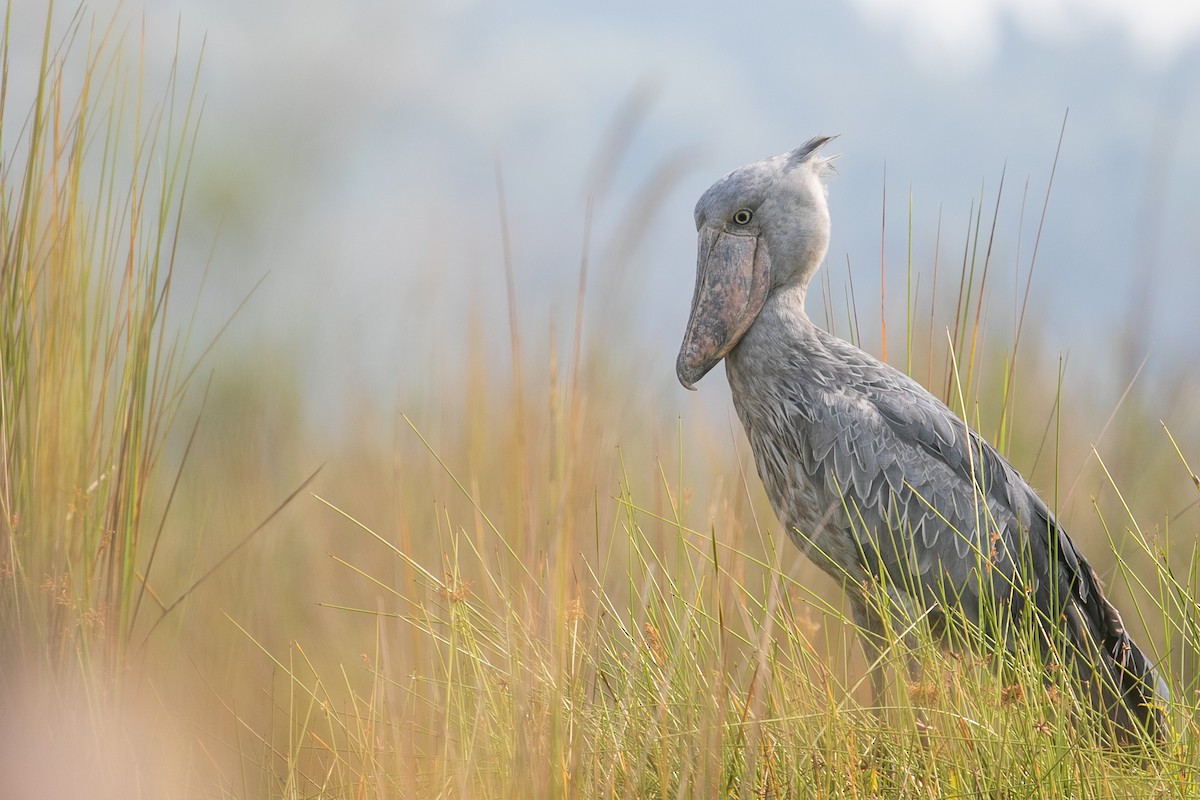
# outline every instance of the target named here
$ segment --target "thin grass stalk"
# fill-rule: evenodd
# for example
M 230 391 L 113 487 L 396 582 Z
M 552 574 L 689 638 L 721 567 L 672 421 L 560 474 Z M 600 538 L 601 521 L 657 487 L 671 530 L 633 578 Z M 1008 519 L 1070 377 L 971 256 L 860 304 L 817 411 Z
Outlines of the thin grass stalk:
M 55 671 L 78 663 L 104 665 L 109 676 L 123 675 L 128 640 L 135 623 L 133 599 L 150 575 L 139 567 L 139 538 L 159 452 L 179 399 L 178 345 L 167 328 L 167 299 L 194 130 L 194 82 L 182 117 L 171 115 L 180 89 L 173 66 L 160 107 L 142 115 L 142 61 L 127 73 L 120 54 L 124 43 L 112 21 L 99 25 L 81 9 L 69 22 L 59 44 L 51 44 L 58 22 L 51 4 L 45 17 L 38 82 L 29 114 L 17 129 L 0 116 L 0 131 L 17 133 L 0 141 L 0 233 L 4 242 L 0 291 L 5 320 L 0 330 L 0 500 L 3 504 L 3 545 L 12 582 L 4 603 L 4 624 L 22 640 L 41 640 L 48 646 L 32 658 Z M 7 77 L 9 8 L 0 60 Z M 9 113 L 6 88 L 0 112 Z

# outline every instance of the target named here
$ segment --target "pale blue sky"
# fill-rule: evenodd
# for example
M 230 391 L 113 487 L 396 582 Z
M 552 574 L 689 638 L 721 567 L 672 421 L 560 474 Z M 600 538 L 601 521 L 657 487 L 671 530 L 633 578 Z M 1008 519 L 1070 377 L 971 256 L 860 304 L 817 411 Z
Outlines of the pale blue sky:
M 214 278 L 203 307 L 217 320 L 264 274 L 270 274 L 234 335 L 297 343 L 306 366 L 333 384 L 359 379 L 393 392 L 399 376 L 425 369 L 463 337 L 470 300 L 492 311 L 489 330 L 504 332 L 502 262 L 493 162 L 501 161 L 526 336 L 544 336 L 552 316 L 566 331 L 582 241 L 584 211 L 598 153 L 621 107 L 639 107 L 627 145 L 597 188 L 589 328 L 599 334 L 614 315 L 666 392 L 692 288 L 694 257 L 693 203 L 709 182 L 744 162 L 787 150 L 815 133 L 838 133 L 839 172 L 830 189 L 834 231 L 827 265 L 839 294 L 849 262 L 863 309 L 877 316 L 881 196 L 887 164 L 889 292 L 903 287 L 909 189 L 913 195 L 914 255 L 919 270 L 927 270 L 940 213 L 943 259 L 960 260 L 971 203 L 982 193 L 989 210 L 1006 164 L 993 275 L 1009 287 L 1025 271 L 1064 113 L 1071 108 L 1033 283 L 1046 347 L 1094 357 L 1130 324 L 1156 362 L 1200 367 L 1200 73 L 1200 5 L 1189 0 L 986 0 L 862 0 L 841 4 L 589 4 L 279 0 L 147 0 L 121 10 L 133 35 L 145 24 L 149 70 L 160 70 L 173 53 L 178 29 L 185 63 L 194 63 L 204 41 L 200 92 L 207 98 L 190 201 L 192 264 L 202 264 L 215 235 Z M 662 189 L 643 211 L 633 210 L 648 183 Z M 633 277 L 603 296 L 614 270 Z M 1148 280 L 1146 306 L 1129 306 Z

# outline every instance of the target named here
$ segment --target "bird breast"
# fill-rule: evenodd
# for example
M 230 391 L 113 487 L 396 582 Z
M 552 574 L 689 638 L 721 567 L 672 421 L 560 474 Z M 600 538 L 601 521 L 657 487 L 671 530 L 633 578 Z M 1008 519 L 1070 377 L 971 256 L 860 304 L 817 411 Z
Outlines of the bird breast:
M 749 338 L 727 357 L 727 370 L 734 406 L 750 443 L 756 467 L 774 511 L 797 547 L 824 571 L 840 581 L 849 578 L 858 582 L 866 577 L 858 544 L 846 526 L 846 512 L 841 497 L 829 490 L 821 457 L 813 447 L 818 436 L 805 409 L 806 394 L 824 391 L 845 391 L 840 387 L 823 387 L 817 376 L 799 377 L 806 367 L 804 353 L 791 353 L 786 368 L 776 360 L 773 369 L 763 369 L 762 350 Z

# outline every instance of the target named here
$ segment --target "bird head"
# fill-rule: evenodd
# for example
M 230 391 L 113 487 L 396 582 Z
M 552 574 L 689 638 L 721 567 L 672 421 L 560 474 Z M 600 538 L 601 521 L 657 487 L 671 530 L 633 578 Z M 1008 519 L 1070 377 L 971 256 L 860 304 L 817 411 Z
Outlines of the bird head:
M 823 178 L 832 172 L 831 158 L 815 155 L 821 146 L 834 137 L 822 136 L 811 139 L 793 151 L 746 165 L 721 178 L 702 195 L 694 211 L 698 235 L 697 275 L 690 316 L 676 364 L 678 380 L 689 389 L 726 356 L 751 326 L 770 293 L 783 286 L 806 286 L 825 254 L 829 238 L 829 218 Z

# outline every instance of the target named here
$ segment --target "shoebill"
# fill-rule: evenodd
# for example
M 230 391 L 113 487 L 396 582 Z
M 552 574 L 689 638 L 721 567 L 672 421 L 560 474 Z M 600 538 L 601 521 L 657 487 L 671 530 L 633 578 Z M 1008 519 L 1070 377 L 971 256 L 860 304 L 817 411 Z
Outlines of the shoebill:
M 677 378 L 689 390 L 723 358 L 733 399 L 775 513 L 798 548 L 845 587 L 871 670 L 877 705 L 885 684 L 878 665 L 891 633 L 909 631 L 918 619 L 947 647 L 962 648 L 969 640 L 1013 648 L 1022 622 L 1035 633 L 1042 659 L 1071 669 L 1090 701 L 1107 716 L 1118 741 L 1133 742 L 1139 730 L 1159 739 L 1166 733 L 1162 710 L 1169 692 L 1145 653 L 1133 642 L 1090 565 L 1038 495 L 991 445 L 916 381 L 812 323 L 805 311 L 806 291 L 827 250 L 831 230 L 824 181 L 832 172 L 831 159 L 818 154 L 831 137 L 818 137 L 787 153 L 746 165 L 721 178 L 705 192 L 694 209 L 698 240 L 697 275 L 690 316 L 677 361 Z

